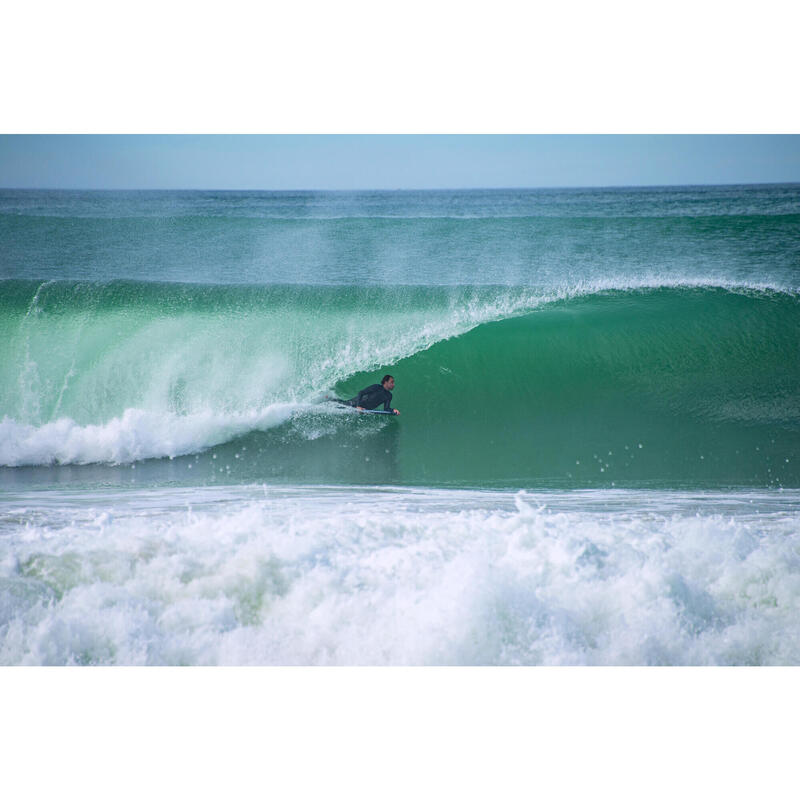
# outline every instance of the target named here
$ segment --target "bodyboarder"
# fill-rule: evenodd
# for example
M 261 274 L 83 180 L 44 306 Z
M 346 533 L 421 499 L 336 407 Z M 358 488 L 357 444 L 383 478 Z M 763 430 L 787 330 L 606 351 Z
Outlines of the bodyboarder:
M 375 410 L 382 402 L 384 411 L 399 415 L 400 411 L 391 408 L 392 395 L 391 391 L 394 387 L 395 383 L 394 377 L 388 374 L 382 378 L 380 384 L 373 384 L 361 390 L 356 397 L 343 402 L 347 405 L 354 407 L 359 410 Z

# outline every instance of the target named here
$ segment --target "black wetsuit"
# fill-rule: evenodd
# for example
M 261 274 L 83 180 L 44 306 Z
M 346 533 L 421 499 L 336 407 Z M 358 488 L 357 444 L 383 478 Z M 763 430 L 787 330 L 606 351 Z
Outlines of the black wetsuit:
M 356 397 L 345 402 L 350 406 L 359 407 L 370 410 L 374 410 L 383 402 L 383 410 L 388 411 L 393 411 L 390 406 L 393 395 L 380 384 L 373 384 L 360 391 Z

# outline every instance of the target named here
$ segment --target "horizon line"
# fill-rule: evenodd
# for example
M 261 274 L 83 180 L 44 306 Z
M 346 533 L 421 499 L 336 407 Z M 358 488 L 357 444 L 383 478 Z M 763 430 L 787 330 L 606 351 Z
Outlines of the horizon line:
M 317 192 L 355 193 L 362 192 L 427 192 L 478 191 L 525 191 L 571 189 L 639 189 L 719 187 L 752 186 L 785 186 L 800 185 L 800 179 L 787 181 L 761 181 L 709 183 L 612 184 L 578 184 L 527 186 L 474 186 L 452 187 L 403 187 L 387 188 L 371 187 L 349 188 L 319 188 L 299 187 L 272 189 L 259 188 L 185 187 L 85 187 L 73 186 L 69 187 L 35 186 L 22 187 L 16 186 L 0 186 L 0 191 L 71 191 L 94 192 L 168 192 L 172 191 L 187 192 L 195 191 L 200 192 Z

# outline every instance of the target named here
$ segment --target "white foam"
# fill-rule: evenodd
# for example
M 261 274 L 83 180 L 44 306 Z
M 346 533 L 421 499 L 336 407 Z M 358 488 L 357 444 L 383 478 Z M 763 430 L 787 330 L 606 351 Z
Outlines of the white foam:
M 120 416 L 100 425 L 80 425 L 66 418 L 40 426 L 22 424 L 7 418 L 0 421 L 0 465 L 11 466 L 50 464 L 127 463 L 149 458 L 176 456 L 200 451 L 250 431 L 270 428 L 285 422 L 299 406 L 285 403 L 272 405 L 258 412 L 231 414 L 198 413 L 182 416 L 166 413 L 156 413 L 130 408 Z
M 503 493 L 331 489 L 263 490 L 232 488 L 220 490 L 179 490 L 92 497 L 39 492 L 7 499 L 0 508 L 0 663 L 13 664 L 800 664 L 800 495 L 788 493 L 691 496 L 656 492 L 589 492 L 526 496 Z

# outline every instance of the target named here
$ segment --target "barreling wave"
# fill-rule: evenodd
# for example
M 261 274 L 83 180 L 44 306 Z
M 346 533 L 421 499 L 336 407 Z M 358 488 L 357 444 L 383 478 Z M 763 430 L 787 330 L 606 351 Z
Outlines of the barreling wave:
M 767 286 L 709 285 L 699 280 L 675 285 L 643 280 L 622 285 L 576 285 L 548 291 L 501 287 L 440 288 L 388 287 L 207 286 L 121 282 L 107 283 L 4 281 L 0 303 L 0 463 L 6 466 L 101 463 L 120 464 L 170 457 L 170 470 L 245 480 L 286 477 L 294 480 L 519 486 L 558 481 L 571 485 L 658 483 L 703 485 L 800 485 L 800 471 L 794 457 L 800 447 L 800 294 Z M 403 411 L 400 420 L 367 420 L 318 402 L 323 393 L 353 394 L 388 368 L 396 375 L 395 405 Z

